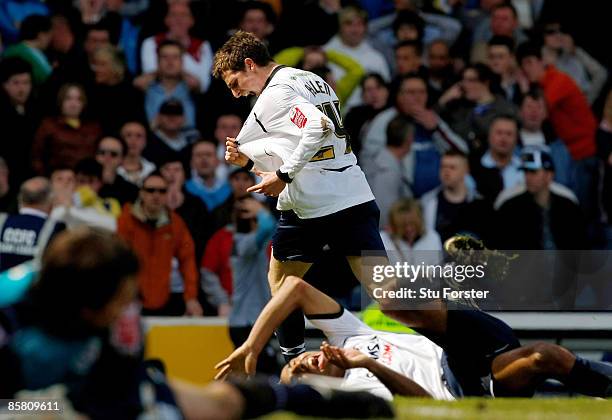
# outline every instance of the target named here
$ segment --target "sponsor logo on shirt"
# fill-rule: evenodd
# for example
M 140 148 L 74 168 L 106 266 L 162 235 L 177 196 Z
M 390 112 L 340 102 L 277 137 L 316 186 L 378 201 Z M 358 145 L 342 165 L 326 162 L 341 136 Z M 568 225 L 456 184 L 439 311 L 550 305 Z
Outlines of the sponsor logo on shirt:
M 300 129 L 304 127 L 307 121 L 306 117 L 301 110 L 297 107 L 294 107 L 290 114 L 290 120 Z

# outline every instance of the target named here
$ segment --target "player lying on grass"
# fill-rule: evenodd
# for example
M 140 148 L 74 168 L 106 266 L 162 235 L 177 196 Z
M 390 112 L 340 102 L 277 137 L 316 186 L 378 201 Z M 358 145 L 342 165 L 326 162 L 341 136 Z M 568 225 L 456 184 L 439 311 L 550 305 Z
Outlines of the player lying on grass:
M 301 308 L 313 325 L 325 332 L 329 342 L 322 345 L 320 351 L 307 352 L 294 359 L 282 369 L 281 380 L 285 383 L 300 379 L 305 373 L 343 378 L 342 389 L 366 390 L 390 400 L 393 394 L 408 396 L 430 396 L 437 399 L 451 399 L 467 396 L 529 397 L 533 395 L 535 388 L 547 378 L 557 379 L 574 391 L 592 396 L 607 397 L 612 394 L 612 366 L 603 363 L 588 361 L 574 355 L 565 348 L 550 343 L 539 343 L 521 347 L 510 327 L 499 320 L 481 311 L 471 309 L 453 310 L 453 323 L 446 324 L 446 332 L 439 337 L 440 347 L 424 336 L 379 332 L 365 325 L 331 298 L 299 278 L 290 276 L 263 310 L 246 342 L 215 367 L 219 370 L 217 378 L 224 378 L 232 372 L 254 373 L 258 355 L 277 326 L 295 309 Z

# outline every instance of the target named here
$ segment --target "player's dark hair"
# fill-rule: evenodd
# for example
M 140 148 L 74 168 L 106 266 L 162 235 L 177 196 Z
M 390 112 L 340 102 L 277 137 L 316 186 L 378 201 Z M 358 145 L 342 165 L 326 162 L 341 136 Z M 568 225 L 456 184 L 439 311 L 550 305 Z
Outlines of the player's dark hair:
M 531 57 L 535 57 L 540 60 L 542 59 L 541 47 L 540 43 L 533 41 L 526 41 L 518 46 L 516 53 L 517 63 L 518 61 L 519 66 L 525 58 Z
M 82 227 L 73 230 L 62 232 L 56 236 L 45 251 L 42 260 L 38 279 L 30 291 L 28 303 L 32 305 L 31 313 L 37 324 L 41 324 L 44 329 L 61 337 L 72 337 L 90 333 L 92 327 L 87 325 L 83 317 L 83 309 L 99 310 L 105 307 L 116 295 L 120 287 L 126 279 L 137 274 L 139 270 L 138 258 L 127 244 L 117 236 L 89 228 Z
M 257 65 L 264 66 L 270 63 L 272 59 L 268 50 L 264 43 L 259 40 L 254 34 L 243 31 L 238 31 L 219 49 L 215 55 L 213 69 L 213 76 L 217 78 L 221 78 L 225 71 L 241 71 L 245 70 L 245 60 L 248 58 L 252 59 Z
M 506 36 L 498 35 L 494 35 L 489 41 L 487 44 L 489 47 L 494 46 L 502 46 L 507 48 L 509 52 L 513 54 L 515 50 L 515 42 L 513 38 Z
M 412 135 L 414 131 L 414 126 L 412 122 L 408 118 L 403 115 L 396 115 L 388 124 L 386 129 L 387 143 L 386 141 L 387 146 L 394 147 L 399 147 L 403 145 Z
M 27 73 L 31 75 L 32 73 L 32 67 L 30 63 L 26 61 L 19 57 L 6 57 L 0 61 L 0 83 L 4 83 L 13 76 Z
M 22 22 L 20 28 L 19 36 L 21 40 L 33 40 L 37 38 L 40 33 L 47 32 L 51 32 L 51 19 L 47 16 L 37 14 L 26 17 Z

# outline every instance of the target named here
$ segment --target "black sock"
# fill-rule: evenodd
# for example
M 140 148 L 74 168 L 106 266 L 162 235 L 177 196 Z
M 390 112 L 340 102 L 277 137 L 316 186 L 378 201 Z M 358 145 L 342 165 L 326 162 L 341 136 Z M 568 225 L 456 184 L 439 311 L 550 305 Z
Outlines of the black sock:
M 294 358 L 305 351 L 304 333 L 305 325 L 303 312 L 300 310 L 296 310 L 288 316 L 278 329 L 276 333 L 282 353 L 287 363 Z
M 566 379 L 563 382 L 573 390 L 582 394 L 592 396 L 606 398 L 612 396 L 612 365 L 602 362 L 587 360 L 577 356 L 575 363 Z

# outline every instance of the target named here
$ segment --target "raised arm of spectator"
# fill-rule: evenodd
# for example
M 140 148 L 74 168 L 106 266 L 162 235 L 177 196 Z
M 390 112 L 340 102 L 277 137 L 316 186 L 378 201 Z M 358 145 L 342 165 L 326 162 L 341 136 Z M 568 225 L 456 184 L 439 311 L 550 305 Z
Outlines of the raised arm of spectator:
M 598 97 L 608 78 L 608 73 L 605 67 L 580 47 L 576 47 L 575 52 L 576 57 L 583 65 L 590 79 L 589 90 L 585 92 L 589 102 L 592 104 Z

